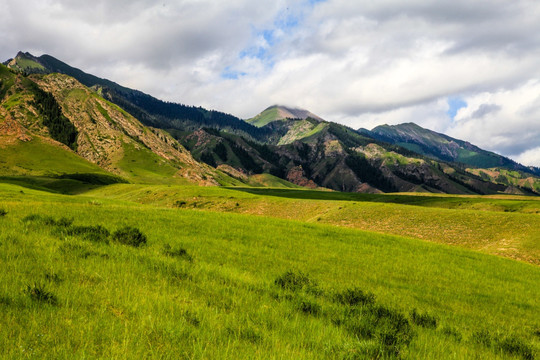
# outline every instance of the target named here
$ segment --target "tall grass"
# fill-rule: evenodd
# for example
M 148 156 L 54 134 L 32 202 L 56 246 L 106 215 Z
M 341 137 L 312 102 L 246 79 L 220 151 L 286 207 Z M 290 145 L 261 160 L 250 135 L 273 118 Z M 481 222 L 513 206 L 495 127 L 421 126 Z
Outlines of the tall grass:
M 540 325 L 540 269 L 536 266 L 467 250 L 406 238 L 290 220 L 173 208 L 161 208 L 102 198 L 48 194 L 0 184 L 0 207 L 8 213 L 0 219 L 0 278 L 0 358 L 148 358 L 232 359 L 281 358 L 309 359 L 318 358 L 458 358 L 497 359 L 538 357 L 540 339 L 535 334 Z M 146 236 L 146 246 L 132 247 L 113 241 L 95 241 L 85 237 L 86 231 L 69 229 L 105 229 L 109 235 L 124 227 L 135 227 Z M 480 333 L 487 334 L 484 341 L 476 340 Z M 430 326 L 431 318 L 436 319 L 436 326 Z

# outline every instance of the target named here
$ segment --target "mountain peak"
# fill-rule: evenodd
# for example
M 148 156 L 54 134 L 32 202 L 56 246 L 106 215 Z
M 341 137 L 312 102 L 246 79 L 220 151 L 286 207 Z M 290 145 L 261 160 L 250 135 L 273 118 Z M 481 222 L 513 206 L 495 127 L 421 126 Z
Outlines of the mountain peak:
M 305 109 L 275 104 L 267 108 L 263 111 L 254 117 L 245 121 L 249 123 L 258 127 L 264 126 L 271 122 L 289 119 L 299 119 L 304 120 L 310 118 L 320 121 L 324 121 L 322 118 Z
M 19 51 L 15 58 L 9 60 L 4 63 L 5 65 L 14 70 L 26 73 L 46 73 L 49 71 L 41 63 L 39 59 L 28 52 Z

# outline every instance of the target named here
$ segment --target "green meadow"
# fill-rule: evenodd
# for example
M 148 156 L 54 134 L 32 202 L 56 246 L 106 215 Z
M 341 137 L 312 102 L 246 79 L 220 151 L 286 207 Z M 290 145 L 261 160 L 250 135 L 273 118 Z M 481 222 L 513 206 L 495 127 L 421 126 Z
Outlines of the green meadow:
M 365 195 L 285 189 L 237 188 L 122 184 L 104 185 L 78 195 L 66 195 L 0 183 L 0 279 L 0 356 L 6 358 L 53 359 L 75 358 L 268 359 L 533 359 L 540 356 L 540 268 L 526 254 L 538 260 L 538 201 L 525 198 L 487 198 L 398 195 Z M 436 216 L 443 227 L 450 228 L 451 217 L 466 239 L 451 246 L 436 238 L 436 230 L 426 239 L 406 233 L 419 226 Z M 523 228 L 515 242 L 517 256 L 497 256 L 481 242 L 475 245 L 472 238 L 496 240 L 497 227 L 511 233 Z M 366 232 L 356 223 L 375 222 L 377 218 L 389 228 Z

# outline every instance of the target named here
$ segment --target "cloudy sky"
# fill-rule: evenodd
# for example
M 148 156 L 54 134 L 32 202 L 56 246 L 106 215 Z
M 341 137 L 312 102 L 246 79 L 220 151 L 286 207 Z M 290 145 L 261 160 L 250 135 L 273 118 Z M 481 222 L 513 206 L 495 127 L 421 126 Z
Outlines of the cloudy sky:
M 0 54 L 2 61 L 14 56 L 19 50 L 28 51 L 37 56 L 46 53 L 88 72 L 146 92 L 161 99 L 220 110 L 245 118 L 251 117 L 273 103 L 306 108 L 324 118 L 356 128 L 410 122 L 471 142 L 481 147 L 510 157 L 524 164 L 540 166 L 540 2 L 533 0 L 356 0 L 300 0 L 296 1 L 208 0 L 0 0 Z

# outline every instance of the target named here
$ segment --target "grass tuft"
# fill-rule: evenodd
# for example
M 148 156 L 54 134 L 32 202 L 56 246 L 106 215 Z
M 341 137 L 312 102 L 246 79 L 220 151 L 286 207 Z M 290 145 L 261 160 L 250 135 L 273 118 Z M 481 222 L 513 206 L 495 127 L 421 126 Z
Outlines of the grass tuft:
M 51 304 L 52 305 L 58 305 L 58 300 L 56 296 L 45 288 L 44 285 L 39 284 L 35 284 L 32 286 L 28 285 L 26 289 L 25 288 L 25 293 L 34 301 Z
M 301 290 L 305 288 L 312 287 L 316 287 L 316 283 L 305 274 L 301 272 L 296 273 L 289 270 L 275 280 L 274 283 L 283 289 L 293 291 L 293 292 Z
M 493 350 L 496 352 L 502 352 L 509 355 L 519 357 L 525 360 L 532 360 L 535 358 L 533 349 L 531 345 L 526 343 L 524 340 L 514 335 L 503 336 L 499 335 L 491 335 L 486 329 L 473 333 L 472 340 L 475 342 Z
M 23 222 L 34 222 L 41 223 L 48 226 L 67 227 L 71 226 L 73 222 L 73 218 L 62 217 L 58 219 L 58 220 L 50 216 L 44 216 L 37 214 L 30 214 L 22 219 Z
M 509 336 L 502 339 L 496 339 L 496 349 L 513 356 L 518 356 L 525 360 L 533 360 L 534 356 L 533 351 L 530 345 L 526 344 L 523 340 L 517 337 L 513 336 Z
M 126 226 L 120 229 L 119 229 L 112 234 L 113 241 L 126 245 L 135 247 L 139 247 L 147 243 L 147 237 L 137 228 L 129 226 Z
M 401 352 L 402 348 L 408 345 L 412 340 L 415 334 L 409 322 L 405 316 L 399 312 L 381 305 L 368 305 L 357 309 L 353 309 L 349 312 L 341 319 L 335 323 L 342 326 L 353 335 L 361 339 L 374 340 L 378 342 L 380 346 L 379 351 L 376 358 L 398 356 Z
M 297 304 L 296 306 L 297 310 L 298 310 L 303 313 L 309 315 L 316 316 L 320 315 L 322 311 L 322 308 L 318 303 L 307 300 L 300 300 Z
M 452 327 L 448 326 L 446 326 L 442 328 L 441 331 L 445 336 L 452 338 L 457 342 L 459 342 L 462 340 L 462 336 L 460 332 L 456 329 Z
M 369 292 L 365 292 L 358 288 L 348 289 L 343 292 L 336 294 L 336 301 L 342 304 L 351 306 L 373 304 L 375 301 L 375 295 Z
M 179 247 L 175 248 L 172 248 L 169 244 L 165 244 L 163 247 L 163 254 L 170 257 L 180 258 L 186 260 L 190 262 L 194 261 L 193 260 L 192 256 L 183 248 Z
M 410 314 L 410 318 L 412 322 L 416 325 L 426 328 L 436 329 L 437 325 L 437 319 L 433 316 L 429 314 L 425 313 L 423 314 L 419 313 L 416 309 L 413 309 Z
M 79 236 L 86 240 L 94 242 L 108 243 L 109 241 L 110 232 L 104 227 L 100 225 L 95 225 L 93 226 L 72 226 L 66 229 L 65 234 L 73 236 Z

